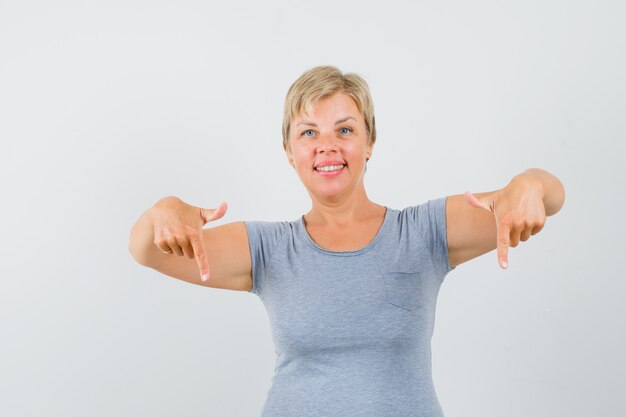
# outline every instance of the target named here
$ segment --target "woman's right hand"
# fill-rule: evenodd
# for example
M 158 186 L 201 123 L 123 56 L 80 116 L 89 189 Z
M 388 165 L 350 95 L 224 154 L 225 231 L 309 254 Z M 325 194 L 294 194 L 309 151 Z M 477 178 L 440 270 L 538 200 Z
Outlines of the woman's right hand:
M 164 253 L 186 256 L 191 259 L 195 258 L 203 281 L 209 279 L 209 262 L 204 244 L 202 229 L 205 224 L 223 217 L 227 209 L 227 205 L 224 201 L 215 209 L 205 209 L 189 205 L 177 197 L 171 196 L 158 201 L 150 210 L 154 226 L 154 244 Z

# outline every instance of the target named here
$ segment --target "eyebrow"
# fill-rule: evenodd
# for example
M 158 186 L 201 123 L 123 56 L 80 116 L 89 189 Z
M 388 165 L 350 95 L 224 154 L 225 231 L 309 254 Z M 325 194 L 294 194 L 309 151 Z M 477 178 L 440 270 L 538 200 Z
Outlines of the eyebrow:
M 303 121 L 299 123 L 295 126 L 304 125 L 308 125 L 317 127 L 317 125 L 311 122 L 307 121 Z M 339 124 L 344 122 L 350 119 L 356 120 L 354 117 L 350 116 L 347 117 L 343 119 L 337 120 L 335 124 Z

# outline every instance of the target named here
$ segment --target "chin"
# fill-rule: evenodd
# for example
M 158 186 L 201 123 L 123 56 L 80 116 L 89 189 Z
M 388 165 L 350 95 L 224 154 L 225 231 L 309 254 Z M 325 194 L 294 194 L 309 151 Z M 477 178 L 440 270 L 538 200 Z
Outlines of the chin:
M 317 196 L 318 198 L 327 199 L 333 199 L 338 197 L 343 194 L 347 191 L 347 187 L 336 184 L 336 185 L 314 188 L 309 189 L 309 194 Z

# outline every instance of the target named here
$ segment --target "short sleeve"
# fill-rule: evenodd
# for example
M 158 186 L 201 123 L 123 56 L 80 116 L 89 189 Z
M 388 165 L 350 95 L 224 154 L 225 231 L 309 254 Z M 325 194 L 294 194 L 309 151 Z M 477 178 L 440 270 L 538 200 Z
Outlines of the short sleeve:
M 453 269 L 450 265 L 447 242 L 446 207 L 447 196 L 427 201 L 427 202 L 414 207 L 412 213 L 415 218 L 413 219 L 419 230 L 422 231 L 427 243 L 435 269 L 441 280 Z
M 249 292 L 253 293 L 262 298 L 262 294 L 265 278 L 272 256 L 275 251 L 278 244 L 288 227 L 288 222 L 245 221 L 248 237 L 252 267 L 252 275 L 253 287 Z

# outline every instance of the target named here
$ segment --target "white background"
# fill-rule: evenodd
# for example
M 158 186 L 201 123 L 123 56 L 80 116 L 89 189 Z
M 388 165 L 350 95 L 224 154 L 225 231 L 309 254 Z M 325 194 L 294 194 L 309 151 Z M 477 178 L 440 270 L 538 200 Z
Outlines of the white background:
M 496 190 L 505 186 L 513 176 L 532 166 L 546 169 L 564 182 L 566 203 L 538 235 L 510 250 L 508 271 L 499 268 L 495 251 L 462 265 L 448 275 L 439 294 L 433 346 L 433 377 L 446 417 L 626 416 L 626 325 L 624 260 L 626 156 L 626 8 L 622 1 L 518 1 L 346 2 L 88 1 L 0 1 L 0 416 L 258 416 L 269 388 L 275 359 L 267 314 L 255 294 L 209 288 L 171 278 L 136 263 L 128 252 L 129 230 L 142 213 L 163 196 L 175 195 L 192 205 L 211 208 L 226 200 L 230 208 L 223 219 L 206 227 L 242 220 L 293 220 L 310 209 L 310 198 L 283 154 L 281 140 L 283 100 L 289 86 L 304 71 L 323 63 L 361 74 L 369 83 L 375 103 L 378 141 L 365 178 L 371 200 L 399 209 L 445 195 Z

